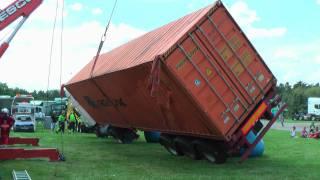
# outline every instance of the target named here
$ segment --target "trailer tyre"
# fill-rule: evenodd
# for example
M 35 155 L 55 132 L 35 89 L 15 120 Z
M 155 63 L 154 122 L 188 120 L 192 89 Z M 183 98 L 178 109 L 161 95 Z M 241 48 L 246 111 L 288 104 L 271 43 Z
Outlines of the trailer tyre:
M 177 137 L 174 139 L 174 143 L 176 147 L 176 148 L 183 152 L 183 154 L 190 158 L 194 160 L 198 160 L 202 159 L 202 157 L 201 155 L 194 147 L 191 140 L 189 140 L 186 138 L 181 137 Z
M 95 132 L 97 137 L 100 138 L 108 138 L 108 125 L 98 125 L 96 126 L 96 130 Z
M 196 148 L 203 157 L 205 159 L 211 163 L 220 164 L 222 164 L 226 162 L 227 158 L 227 153 L 217 146 L 213 146 L 216 145 L 211 143 L 212 142 L 200 141 L 195 141 L 194 143 Z
M 183 152 L 176 148 L 176 147 L 173 142 L 173 138 L 172 138 L 169 136 L 165 135 L 161 135 L 160 137 L 160 141 L 159 141 L 162 146 L 164 146 L 167 151 L 171 154 L 175 156 L 182 156 L 183 154 Z

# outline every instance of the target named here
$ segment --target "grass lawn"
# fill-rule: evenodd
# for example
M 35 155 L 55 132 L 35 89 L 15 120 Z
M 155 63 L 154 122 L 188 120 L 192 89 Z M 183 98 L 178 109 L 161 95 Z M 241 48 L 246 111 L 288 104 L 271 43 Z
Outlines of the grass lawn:
M 4 179 L 11 179 L 11 173 L 13 169 L 18 170 L 22 170 L 27 169 L 33 180 L 70 179 L 84 180 L 93 179 L 182 179 L 260 179 L 319 179 L 320 171 L 320 153 L 319 155 L 320 143 L 318 140 L 297 138 L 291 139 L 287 131 L 282 131 L 270 130 L 264 139 L 266 148 L 264 157 L 250 159 L 241 164 L 237 163 L 238 158 L 232 158 L 228 160 L 226 164 L 220 165 L 211 164 L 203 160 L 196 161 L 183 157 L 174 157 L 167 153 L 163 147 L 158 144 L 147 144 L 143 137 L 133 144 L 128 145 L 118 144 L 112 139 L 98 139 L 92 134 L 65 134 L 63 138 L 64 144 L 64 151 L 67 161 L 63 162 L 50 162 L 42 159 L 6 161 L 0 162 L 0 176 Z M 13 136 L 27 137 L 36 136 L 40 138 L 41 147 L 61 147 L 60 142 L 60 135 L 53 134 L 45 130 L 39 130 L 35 133 L 13 133 Z

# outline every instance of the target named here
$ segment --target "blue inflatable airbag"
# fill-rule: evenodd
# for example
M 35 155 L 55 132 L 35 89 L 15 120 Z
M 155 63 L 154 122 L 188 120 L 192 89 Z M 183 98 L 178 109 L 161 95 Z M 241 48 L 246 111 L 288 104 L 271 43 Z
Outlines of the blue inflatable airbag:
M 160 134 L 161 134 L 160 132 L 152 131 L 144 131 L 144 135 L 147 142 L 150 143 L 158 143 L 160 138 Z
M 249 157 L 259 157 L 263 155 L 264 151 L 264 144 L 263 139 L 261 140 L 260 141 L 252 151 Z M 251 143 L 253 143 L 256 138 L 256 136 L 251 130 L 247 135 L 246 137 L 248 142 Z M 245 149 L 243 147 L 240 151 L 241 156 L 243 154 Z

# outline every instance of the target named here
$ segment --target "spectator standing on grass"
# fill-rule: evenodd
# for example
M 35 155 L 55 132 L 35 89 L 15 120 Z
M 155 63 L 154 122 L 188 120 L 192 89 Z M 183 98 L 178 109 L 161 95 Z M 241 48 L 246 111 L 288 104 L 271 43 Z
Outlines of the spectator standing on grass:
M 77 121 L 77 132 L 80 132 L 81 134 L 82 130 L 82 126 L 81 128 L 82 124 L 81 117 L 78 116 Z
M 65 123 L 66 119 L 65 115 L 65 111 L 62 111 L 58 118 L 59 128 L 56 132 L 58 133 L 59 132 L 64 133 L 65 127 Z
M 279 119 L 281 123 L 281 126 L 284 127 L 284 117 L 282 112 L 280 115 L 279 113 Z
M 296 137 L 296 128 L 297 127 L 293 126 L 291 132 L 292 133 L 290 133 L 292 138 Z
M 282 128 L 283 126 L 284 128 L 284 120 L 285 120 L 283 112 L 281 114 L 280 112 L 278 119 L 280 120 Z M 281 102 L 280 102 L 278 106 L 278 112 L 280 109 L 280 107 L 285 103 Z
M 75 130 L 76 126 L 76 118 L 74 112 L 71 112 L 69 116 L 69 125 L 68 128 L 70 133 L 72 131 L 74 133 L 76 129 Z
M 308 137 L 308 133 L 305 126 L 304 128 L 303 126 L 303 130 L 301 132 L 301 137 L 303 138 L 307 138 Z
M 51 130 L 54 131 L 55 129 L 56 124 L 58 120 L 58 117 L 56 111 L 52 111 L 51 116 L 51 121 L 52 119 L 51 124 Z

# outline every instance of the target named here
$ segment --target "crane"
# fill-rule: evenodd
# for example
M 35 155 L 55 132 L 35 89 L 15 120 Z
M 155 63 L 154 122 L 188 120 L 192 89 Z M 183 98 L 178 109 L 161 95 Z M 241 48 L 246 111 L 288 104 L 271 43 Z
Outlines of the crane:
M 33 146 L 38 146 L 39 138 L 27 138 L 9 137 L 11 127 L 13 123 L 7 123 L 13 121 L 11 117 L 6 114 L 8 113 L 0 113 L 0 129 L 1 127 L 0 145 L 5 145 L 5 148 L 0 147 L 0 160 L 4 160 L 20 158 L 38 158 L 40 157 L 45 158 L 49 158 L 51 161 L 64 160 L 63 154 L 60 154 L 58 150 L 53 148 L 28 149 L 18 148 L 13 148 L 7 147 L 7 145 L 22 144 L 29 144 Z M 11 41 L 28 18 L 30 14 L 34 12 L 41 4 L 44 0 L 16 0 L 4 9 L 0 9 L 0 31 L 1 31 L 19 18 L 22 17 L 17 26 L 6 40 L 1 44 L 0 49 L 0 59 L 8 48 Z
M 8 26 L 14 22 L 19 18 L 22 17 L 22 19 L 21 19 L 16 27 L 7 39 L 1 44 L 0 49 L 0 59 L 2 56 L 8 48 L 10 43 L 19 30 L 28 18 L 30 14 L 34 12 L 41 4 L 44 0 L 16 0 L 8 6 L 1 10 L 0 8 L 0 31 L 1 31 Z

